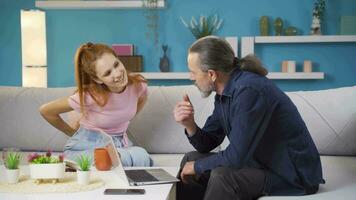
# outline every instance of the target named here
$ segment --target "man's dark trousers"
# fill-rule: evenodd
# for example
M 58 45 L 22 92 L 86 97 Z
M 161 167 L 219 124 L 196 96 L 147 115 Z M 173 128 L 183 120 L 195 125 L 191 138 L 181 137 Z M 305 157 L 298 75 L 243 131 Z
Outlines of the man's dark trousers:
M 197 200 L 201 199 L 208 200 L 253 200 L 263 195 L 264 187 L 265 186 L 266 172 L 260 169 L 248 168 L 237 169 L 226 167 L 219 167 L 195 177 L 191 177 L 188 184 L 181 182 L 177 183 L 177 200 Z M 197 152 L 190 152 L 185 155 L 181 163 L 181 170 L 187 161 L 195 161 L 195 160 L 206 157 L 213 154 L 204 154 Z

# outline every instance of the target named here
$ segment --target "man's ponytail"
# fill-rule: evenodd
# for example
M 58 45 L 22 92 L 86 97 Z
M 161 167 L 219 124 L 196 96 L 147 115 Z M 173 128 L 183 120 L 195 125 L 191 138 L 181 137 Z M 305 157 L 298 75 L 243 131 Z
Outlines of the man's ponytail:
M 263 76 L 267 75 L 268 71 L 262 65 L 261 61 L 257 57 L 253 55 L 249 55 L 245 57 L 240 59 L 234 56 L 234 52 L 232 48 L 228 42 L 224 39 L 216 36 L 207 36 L 197 40 L 197 41 L 193 43 L 189 49 L 189 53 L 198 53 L 199 55 L 201 66 L 200 66 L 202 71 L 206 72 L 210 70 L 220 71 L 226 73 L 230 73 L 237 68 L 243 71 L 247 71 L 258 74 Z
M 244 57 L 245 58 L 237 59 L 237 64 L 241 71 L 248 71 L 254 73 L 264 76 L 265 76 L 268 74 L 268 70 L 265 68 L 263 66 L 261 62 L 255 55 L 251 54 Z

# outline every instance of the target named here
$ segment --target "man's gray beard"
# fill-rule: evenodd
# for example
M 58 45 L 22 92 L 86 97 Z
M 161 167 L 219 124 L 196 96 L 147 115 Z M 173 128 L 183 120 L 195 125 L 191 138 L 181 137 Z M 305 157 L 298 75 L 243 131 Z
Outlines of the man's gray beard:
M 195 85 L 199 90 L 201 94 L 202 99 L 203 98 L 206 98 L 210 96 L 213 91 L 215 91 L 215 89 L 214 85 L 209 85 L 209 87 L 207 91 L 202 91 L 195 83 Z
M 208 98 L 211 94 L 213 91 L 200 91 L 201 97 L 204 98 Z

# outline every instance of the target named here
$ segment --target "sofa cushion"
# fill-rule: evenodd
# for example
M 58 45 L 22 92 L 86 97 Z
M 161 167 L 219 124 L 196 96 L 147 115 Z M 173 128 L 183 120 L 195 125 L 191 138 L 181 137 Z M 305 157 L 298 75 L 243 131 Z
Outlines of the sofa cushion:
M 128 130 L 129 136 L 135 144 L 144 147 L 150 153 L 185 153 L 193 150 L 183 132 L 183 127 L 175 122 L 172 113 L 175 104 L 182 99 L 183 94 L 187 93 L 195 107 L 195 118 L 199 126 L 203 126 L 208 116 L 212 113 L 214 100 L 213 95 L 205 99 L 201 98 L 199 92 L 195 86 L 148 86 L 149 95 L 147 103 L 143 109 L 131 123 Z M 38 109 L 41 105 L 57 98 L 71 95 L 75 88 L 33 88 L 11 87 L 0 87 L 0 148 L 9 147 L 15 147 L 25 150 L 44 150 L 51 149 L 55 151 L 61 151 L 68 137 L 47 123 L 40 115 Z M 356 86 L 335 89 L 314 91 L 286 92 L 296 105 L 308 127 L 320 153 L 327 155 L 356 155 L 356 109 Z M 221 146 L 222 150 L 230 143 L 226 138 Z M 62 116 L 67 120 L 67 115 Z
M 185 154 L 150 154 L 151 159 L 152 158 L 154 166 L 157 167 L 175 167 L 180 166 L 181 161 L 184 155 Z
M 321 156 L 322 167 L 323 171 L 324 179 L 326 180 L 326 184 L 320 185 L 318 193 L 313 195 L 303 196 L 295 196 L 291 197 L 283 196 L 271 196 L 259 198 L 259 200 L 307 200 L 326 200 L 345 199 L 343 200 L 355 199 L 356 194 L 355 190 L 356 186 L 356 157 L 330 156 Z
M 22 150 L 43 150 L 45 151 L 49 149 L 56 151 L 62 151 L 65 143 L 68 138 L 67 136 L 56 129 L 44 120 L 39 111 L 39 107 L 43 104 L 60 97 L 68 96 L 74 92 L 74 88 L 34 88 L 12 87 L 0 87 L 0 148 L 9 147 L 16 147 Z M 63 117 L 67 118 L 65 114 Z
M 352 87 L 344 87 L 342 88 L 314 91 L 287 92 L 287 94 L 296 105 L 312 136 L 321 155 L 356 155 L 356 86 Z

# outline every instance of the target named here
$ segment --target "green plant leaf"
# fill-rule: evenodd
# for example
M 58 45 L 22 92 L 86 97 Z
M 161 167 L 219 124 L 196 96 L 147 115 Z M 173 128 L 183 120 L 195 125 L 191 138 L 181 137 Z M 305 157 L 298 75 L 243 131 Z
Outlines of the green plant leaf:
M 6 168 L 14 170 L 12 169 L 18 169 L 19 167 L 20 158 L 20 154 L 18 153 L 10 152 L 5 161 L 5 164 Z
M 78 164 L 81 171 L 88 171 L 90 170 L 91 162 L 92 164 L 90 156 L 86 155 L 83 154 L 83 155 L 78 156 L 77 159 L 77 164 Z
M 202 37 L 214 34 L 219 30 L 222 24 L 222 19 L 219 20 L 218 16 L 216 15 L 217 14 L 208 16 L 200 15 L 199 22 L 199 24 L 193 15 L 191 18 L 191 20 L 189 24 L 181 17 L 181 21 L 185 27 L 187 27 L 196 39 L 198 39 Z

